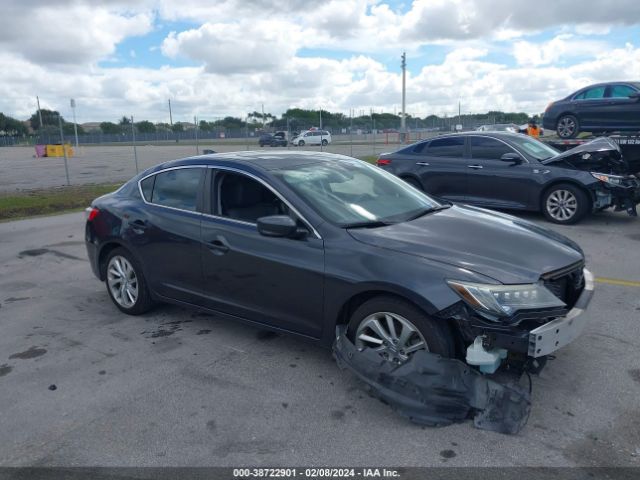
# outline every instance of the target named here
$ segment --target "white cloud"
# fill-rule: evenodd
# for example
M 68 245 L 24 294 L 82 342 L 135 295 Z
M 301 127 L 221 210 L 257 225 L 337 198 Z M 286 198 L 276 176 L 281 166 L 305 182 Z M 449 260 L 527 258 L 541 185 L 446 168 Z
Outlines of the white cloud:
M 93 5 L 57 0 L 52 2 L 27 2 L 34 4 L 33 8 L 28 8 L 22 3 L 16 3 L 2 9 L 3 26 L 0 30 L 0 48 L 6 51 L 16 52 L 30 61 L 41 64 L 80 65 L 95 62 L 112 54 L 117 44 L 129 36 L 146 34 L 152 29 L 153 15 L 148 11 L 132 12 L 118 10 L 117 3 L 109 6 Z
M 293 24 L 281 21 L 248 20 L 235 23 L 225 23 L 217 24 L 207 23 L 196 29 L 187 30 L 179 33 L 173 32 L 162 43 L 162 52 L 170 58 L 182 56 L 204 63 L 208 72 L 216 73 L 244 73 L 274 70 L 295 55 L 301 36 L 301 30 Z
M 514 44 L 513 51 L 514 56 L 518 64 L 526 66 L 530 65 L 534 66 L 554 64 L 571 58 L 580 57 L 594 57 L 611 48 L 605 42 L 580 39 L 576 38 L 571 34 L 561 34 L 549 41 L 545 42 L 537 43 L 526 41 L 519 41 Z

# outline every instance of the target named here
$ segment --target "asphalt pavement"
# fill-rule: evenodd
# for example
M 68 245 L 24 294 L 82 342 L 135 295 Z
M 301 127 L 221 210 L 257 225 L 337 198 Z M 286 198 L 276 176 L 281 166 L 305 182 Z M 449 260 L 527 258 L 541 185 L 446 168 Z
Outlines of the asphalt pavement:
M 640 219 L 604 212 L 572 227 L 552 227 L 578 241 L 586 252 L 589 268 L 601 279 L 587 314 L 589 322 L 581 338 L 559 351 L 539 377 L 533 377 L 533 409 L 528 424 L 519 435 L 510 436 L 475 429 L 470 421 L 443 428 L 419 427 L 407 421 L 365 392 L 363 385 L 349 373 L 338 369 L 329 351 L 294 337 L 273 334 L 200 312 L 164 305 L 141 317 L 124 316 L 111 304 L 104 285 L 92 276 L 83 241 L 83 216 L 76 213 L 0 224 L 0 465 L 183 466 L 297 465 L 428 466 L 640 466 L 640 282 Z M 525 215 L 528 219 L 548 225 L 537 215 Z

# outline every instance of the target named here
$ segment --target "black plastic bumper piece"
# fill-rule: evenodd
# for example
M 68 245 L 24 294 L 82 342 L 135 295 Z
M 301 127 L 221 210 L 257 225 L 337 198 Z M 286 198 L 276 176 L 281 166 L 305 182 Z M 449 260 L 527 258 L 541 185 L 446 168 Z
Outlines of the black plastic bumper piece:
M 459 360 L 444 358 L 439 355 L 424 351 L 418 351 L 404 364 L 396 366 L 386 361 L 371 349 L 358 350 L 347 337 L 345 326 L 337 326 L 337 336 L 333 348 L 335 357 L 340 368 L 347 368 L 368 385 L 374 395 L 412 422 L 430 426 L 445 426 L 471 418 L 477 428 L 508 434 L 518 433 L 528 421 L 531 405 L 529 393 L 517 386 L 498 383 Z

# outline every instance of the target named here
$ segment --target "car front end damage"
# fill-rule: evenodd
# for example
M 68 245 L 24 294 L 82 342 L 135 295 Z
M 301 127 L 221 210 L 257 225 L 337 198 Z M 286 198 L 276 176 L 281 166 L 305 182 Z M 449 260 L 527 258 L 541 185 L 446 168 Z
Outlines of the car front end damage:
M 518 433 L 527 422 L 531 404 L 531 382 L 527 390 L 520 385 L 523 374 L 539 373 L 546 363 L 548 356 L 576 339 L 584 330 L 588 317 L 582 316 L 594 293 L 594 277 L 581 262 L 543 274 L 536 285 L 539 290 L 520 290 L 524 292 L 543 291 L 549 293 L 536 300 L 541 306 L 537 308 L 518 308 L 504 308 L 505 316 L 494 315 L 487 304 L 489 300 L 474 292 L 476 299 L 462 293 L 460 301 L 437 313 L 437 317 L 453 326 L 466 353 L 460 352 L 459 358 L 445 358 L 427 351 L 419 351 L 401 365 L 394 365 L 386 361 L 371 349 L 358 349 L 350 340 L 343 329 L 338 327 L 333 350 L 340 367 L 349 369 L 367 384 L 372 393 L 411 421 L 432 426 L 442 426 L 472 418 L 476 428 L 511 434 Z M 534 303 L 521 298 L 517 301 L 522 305 Z
M 585 310 L 591 299 L 594 289 L 593 275 L 580 264 L 546 274 L 541 277 L 539 285 L 560 300 L 565 305 L 528 309 L 515 311 L 511 316 L 491 319 L 465 301 L 459 303 L 437 314 L 441 318 L 455 323 L 465 345 L 469 345 L 466 351 L 467 364 L 476 366 L 485 373 L 494 373 L 502 363 L 509 369 L 518 372 L 539 372 L 546 362 L 546 357 L 576 339 L 584 328 L 587 318 L 581 315 Z
M 580 145 L 542 162 L 546 164 L 561 165 L 567 168 L 589 172 L 595 181 L 590 182 L 588 186 L 591 192 L 593 210 L 597 211 L 612 207 L 617 211 L 625 211 L 632 216 L 637 216 L 637 206 L 640 202 L 640 166 L 637 161 L 633 161 L 624 157 L 620 147 L 616 142 L 606 137 L 599 137 L 592 141 Z

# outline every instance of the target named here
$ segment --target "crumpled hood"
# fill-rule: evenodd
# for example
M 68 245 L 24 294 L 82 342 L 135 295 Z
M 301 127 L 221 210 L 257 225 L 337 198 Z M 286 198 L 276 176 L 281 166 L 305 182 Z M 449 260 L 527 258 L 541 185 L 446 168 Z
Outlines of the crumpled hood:
M 367 244 L 420 257 L 466 269 L 492 278 L 499 282 L 507 284 L 532 283 L 538 281 L 542 274 L 568 266 L 585 259 L 579 245 L 558 233 L 511 216 L 469 206 L 453 206 L 447 209 L 431 213 L 412 221 L 378 228 L 366 229 L 350 229 L 349 233 L 357 240 Z
M 596 171 L 602 173 L 611 173 L 626 174 L 631 173 L 629 164 L 623 157 L 619 146 L 612 140 L 606 137 L 600 137 L 588 142 L 577 146 L 541 162 L 544 164 L 552 164 L 560 162 L 568 163 L 577 169 L 588 171 Z

